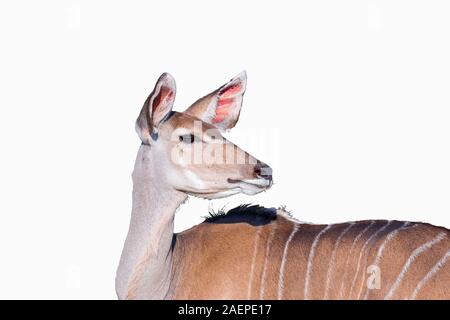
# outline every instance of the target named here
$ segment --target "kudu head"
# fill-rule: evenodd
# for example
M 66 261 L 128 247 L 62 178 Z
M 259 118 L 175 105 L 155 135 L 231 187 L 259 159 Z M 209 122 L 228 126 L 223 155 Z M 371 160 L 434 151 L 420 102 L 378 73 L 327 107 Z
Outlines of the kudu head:
M 145 102 L 136 123 L 136 130 L 142 142 L 140 158 L 139 170 L 134 175 L 144 172 L 151 171 L 163 185 L 188 194 L 210 199 L 224 197 L 241 192 L 251 195 L 258 193 L 272 186 L 272 171 L 270 167 L 258 160 L 223 137 L 221 133 L 234 127 L 239 117 L 246 85 L 246 74 L 243 72 L 218 89 L 198 100 L 183 112 L 176 112 L 172 110 L 176 92 L 176 86 L 173 77 L 167 73 L 162 74 L 158 80 L 153 91 Z

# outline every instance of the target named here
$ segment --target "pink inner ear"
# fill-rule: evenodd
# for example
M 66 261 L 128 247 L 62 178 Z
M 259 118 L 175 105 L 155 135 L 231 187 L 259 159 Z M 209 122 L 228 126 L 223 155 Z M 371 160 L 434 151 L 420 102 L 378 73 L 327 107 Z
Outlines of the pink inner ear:
M 213 119 L 213 123 L 219 123 L 226 119 L 227 118 L 226 115 L 218 115 Z
M 215 116 L 212 120 L 213 123 L 219 123 L 227 119 L 231 115 L 233 111 L 236 106 L 236 99 L 242 92 L 243 85 L 239 81 L 239 83 L 229 85 L 220 91 L 220 95 L 215 112 Z
M 242 88 L 242 84 L 241 83 L 237 83 L 237 84 L 232 85 L 224 90 L 225 91 L 222 91 L 220 95 L 221 99 L 224 98 L 228 98 L 236 95 L 240 93 L 241 93 Z
M 234 100 L 234 98 L 224 98 L 226 99 L 221 98 L 218 102 L 218 108 L 226 105 L 232 104 Z
M 233 110 L 235 99 L 233 98 L 230 98 L 226 99 L 220 99 L 216 108 L 215 115 L 214 119 L 212 120 L 214 123 L 218 123 L 223 121 L 224 120 L 230 115 Z
M 166 103 L 170 103 L 173 99 L 173 91 L 170 89 L 166 87 L 162 86 L 158 95 L 154 98 L 152 107 L 154 112 L 164 100 Z

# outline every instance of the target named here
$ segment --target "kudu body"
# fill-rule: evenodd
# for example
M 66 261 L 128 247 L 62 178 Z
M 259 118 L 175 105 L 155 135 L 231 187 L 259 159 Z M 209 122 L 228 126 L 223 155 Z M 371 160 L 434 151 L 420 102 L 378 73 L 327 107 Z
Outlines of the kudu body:
M 176 91 L 174 78 L 167 74 L 162 75 L 144 105 L 136 123 L 136 129 L 142 142 L 133 171 L 133 205 L 130 225 L 116 277 L 116 292 L 121 299 L 450 299 L 450 230 L 427 224 L 395 221 L 364 221 L 330 225 L 319 225 L 300 223 L 281 210 L 252 207 L 239 207 L 226 214 L 210 218 L 203 223 L 179 234 L 174 234 L 174 217 L 176 209 L 191 195 L 210 199 L 223 197 L 238 193 L 255 194 L 270 187 L 272 183 L 271 169 L 222 137 L 220 131 L 233 128 L 238 119 L 246 84 L 246 75 L 242 73 L 217 90 L 199 100 L 182 113 L 171 111 Z

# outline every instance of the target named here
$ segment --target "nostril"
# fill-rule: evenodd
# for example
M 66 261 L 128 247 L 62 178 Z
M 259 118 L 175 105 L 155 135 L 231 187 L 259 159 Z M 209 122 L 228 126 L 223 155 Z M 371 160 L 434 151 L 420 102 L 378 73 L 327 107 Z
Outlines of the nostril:
M 255 165 L 254 170 L 255 176 L 260 177 L 267 178 L 265 179 L 271 180 L 272 178 L 272 168 L 267 165 L 259 162 Z
M 266 166 L 260 169 L 260 175 L 267 178 L 272 178 L 272 171 L 271 167 L 267 166 Z

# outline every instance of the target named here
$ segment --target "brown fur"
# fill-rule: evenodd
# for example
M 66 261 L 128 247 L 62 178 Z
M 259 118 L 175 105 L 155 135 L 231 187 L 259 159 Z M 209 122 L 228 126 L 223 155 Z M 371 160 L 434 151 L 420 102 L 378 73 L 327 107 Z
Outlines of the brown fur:
M 296 222 L 279 214 L 274 220 L 252 225 L 244 216 L 241 223 L 236 217 L 223 217 L 211 222 L 206 222 L 177 235 L 174 250 L 174 278 L 168 298 L 181 299 L 277 299 L 281 262 L 286 243 Z M 329 299 L 383 299 L 399 275 L 405 263 L 415 249 L 442 232 L 447 236 L 430 249 L 419 255 L 406 273 L 392 299 L 409 299 L 417 284 L 450 249 L 450 231 L 444 228 L 420 223 L 401 229 L 403 221 L 357 221 L 342 238 L 340 244 L 336 249 L 334 268 L 330 271 L 331 279 L 328 295 Z M 283 299 L 303 299 L 308 260 L 315 237 L 327 226 L 301 223 L 290 245 L 285 263 Z M 348 224 L 334 224 L 318 239 L 311 265 L 308 299 L 323 299 L 327 273 L 336 241 Z M 417 299 L 450 299 L 450 265 L 448 261 L 419 292 Z M 390 233 L 399 229 L 397 236 L 387 242 L 379 264 L 381 272 L 381 289 L 368 289 L 365 285 L 368 276 L 366 268 L 373 263 L 378 250 Z M 255 240 L 257 249 L 252 276 L 251 274 Z M 387 226 L 368 242 L 367 242 L 382 226 Z M 354 238 L 360 236 L 350 252 Z M 355 274 L 359 260 L 361 269 Z M 246 294 L 250 285 L 251 290 L 249 298 Z M 360 235 L 365 228 L 366 232 Z M 340 297 L 341 288 L 343 293 Z

